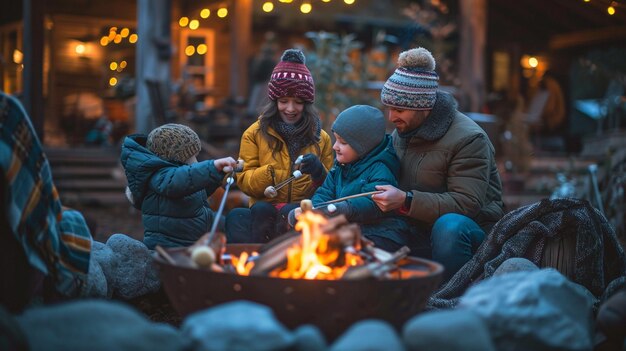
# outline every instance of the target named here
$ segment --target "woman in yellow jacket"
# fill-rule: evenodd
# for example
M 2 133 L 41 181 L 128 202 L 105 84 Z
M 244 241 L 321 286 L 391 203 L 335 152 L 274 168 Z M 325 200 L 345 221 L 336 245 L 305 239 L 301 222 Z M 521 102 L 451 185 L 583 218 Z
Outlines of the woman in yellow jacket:
M 299 205 L 300 200 L 311 197 L 315 191 L 323 182 L 334 158 L 330 136 L 321 127 L 321 122 L 313 104 L 315 92 L 313 79 L 310 72 L 305 65 L 305 57 L 300 50 L 291 49 L 285 51 L 272 73 L 268 87 L 269 101 L 264 107 L 258 120 L 249 127 L 242 136 L 239 156 L 244 162 L 244 170 L 236 176 L 238 187 L 250 197 L 250 209 L 233 209 L 228 215 L 226 221 L 226 230 L 229 243 L 254 243 L 265 242 L 287 231 L 287 218 L 289 211 Z M 297 169 L 302 175 L 274 192 L 265 190 L 270 186 L 275 187 L 292 176 Z M 302 155 L 301 162 L 297 159 Z

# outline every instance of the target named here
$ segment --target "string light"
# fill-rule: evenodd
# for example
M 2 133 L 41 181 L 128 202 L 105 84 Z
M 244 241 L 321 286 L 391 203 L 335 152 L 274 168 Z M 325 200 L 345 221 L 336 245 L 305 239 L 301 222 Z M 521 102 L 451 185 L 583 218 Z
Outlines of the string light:
M 210 15 L 210 9 L 206 8 L 205 8 L 201 10 L 200 14 L 201 18 L 205 19 L 209 17 Z
M 615 7 L 617 6 L 616 2 L 614 0 L 607 9 L 608 14 L 610 15 L 614 15 L 616 11 Z
M 228 9 L 224 7 L 220 8 L 219 8 L 217 12 L 218 17 L 223 18 L 227 16 L 228 14 Z
M 314 4 L 314 0 L 302 0 L 299 7 L 301 13 L 307 14 L 312 12 Z M 275 6 L 273 0 L 264 0 L 262 3 L 262 10 L 267 13 L 271 12 L 275 10 L 277 6 Z M 289 4 L 293 3 L 293 0 L 278 0 L 278 4 Z M 347 5 L 352 5 L 356 3 L 356 0 L 343 0 L 343 3 Z M 318 0 L 322 3 L 329 3 L 333 0 Z
M 274 5 L 272 1 L 266 1 L 262 6 L 263 11 L 268 13 L 274 10 Z
M 593 2 L 598 6 L 602 7 L 607 6 L 606 9 L 607 14 L 612 16 L 616 14 L 617 12 L 618 7 L 626 7 L 626 4 L 624 4 L 614 0 L 608 2 L 608 5 L 606 5 L 602 4 L 607 2 L 603 0 L 594 0 Z M 593 1 L 591 0 L 582 0 L 586 3 L 590 3 Z

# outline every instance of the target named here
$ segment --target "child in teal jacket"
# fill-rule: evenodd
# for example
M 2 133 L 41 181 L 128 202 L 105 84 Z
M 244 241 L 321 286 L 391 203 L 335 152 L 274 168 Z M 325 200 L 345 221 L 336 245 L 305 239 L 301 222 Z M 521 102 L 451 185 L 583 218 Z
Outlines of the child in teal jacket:
M 376 185 L 397 184 L 400 162 L 393 148 L 390 136 L 386 135 L 384 116 L 379 109 L 366 105 L 356 105 L 345 110 L 338 115 L 332 127 L 332 131 L 336 139 L 333 148 L 336 154 L 335 162 L 324 182 L 311 199 L 314 207 L 318 204 L 343 197 L 377 190 Z M 364 236 L 375 243 L 376 247 L 390 251 L 395 251 L 405 245 L 409 245 L 409 224 L 399 215 L 393 212 L 385 213 L 379 209 L 369 195 L 334 203 L 331 208 L 323 206 L 318 208 L 328 215 L 335 216 L 341 214 L 345 215 L 349 222 L 358 223 Z M 295 222 L 296 209 L 290 215 L 291 224 Z

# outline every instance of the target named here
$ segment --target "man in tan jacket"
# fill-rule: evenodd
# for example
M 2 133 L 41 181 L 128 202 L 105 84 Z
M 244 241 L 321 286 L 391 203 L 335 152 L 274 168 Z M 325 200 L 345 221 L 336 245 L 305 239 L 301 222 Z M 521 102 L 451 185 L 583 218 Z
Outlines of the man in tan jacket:
M 385 192 L 373 196 L 374 200 L 383 211 L 398 211 L 406 216 L 414 232 L 413 254 L 434 259 L 444 265 L 446 278 L 450 277 L 470 259 L 490 229 L 504 214 L 501 192 L 501 183 L 495 160 L 495 151 L 485 132 L 472 120 L 458 111 L 456 102 L 452 96 L 438 90 L 438 77 L 434 70 L 435 62 L 430 52 L 421 47 L 401 53 L 398 61 L 399 66 L 385 84 L 381 92 L 382 103 L 387 106 L 388 120 L 397 127 L 393 133 L 394 147 L 401 162 L 399 188 L 389 185 L 377 186 Z

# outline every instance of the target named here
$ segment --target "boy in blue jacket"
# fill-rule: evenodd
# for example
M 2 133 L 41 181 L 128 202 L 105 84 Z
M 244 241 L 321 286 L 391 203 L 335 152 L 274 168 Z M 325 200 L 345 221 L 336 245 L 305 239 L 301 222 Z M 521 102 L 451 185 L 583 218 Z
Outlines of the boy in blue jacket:
M 226 172 L 232 171 L 237 163 L 232 157 L 198 162 L 196 158 L 201 149 L 201 143 L 197 134 L 189 127 L 179 124 L 166 124 L 152 130 L 149 135 L 137 134 L 127 136 L 123 142 L 121 160 L 128 182 L 126 193 L 134 207 L 141 210 L 144 229 L 144 242 L 148 248 L 153 249 L 158 245 L 165 247 L 189 246 L 210 230 L 215 214 L 209 207 L 208 198 L 221 184 Z
M 332 131 L 336 139 L 333 148 L 336 154 L 336 159 L 322 186 L 318 188 L 311 200 L 315 208 L 317 204 L 343 197 L 377 190 L 375 185 L 396 184 L 400 163 L 392 145 L 391 137 L 386 135 L 385 120 L 381 110 L 367 105 L 355 105 L 345 110 L 338 115 L 332 127 Z M 318 208 L 326 214 L 333 216 L 344 214 L 349 222 L 360 224 L 363 236 L 374 242 L 376 247 L 392 252 L 409 245 L 409 227 L 405 220 L 393 212 L 383 213 L 371 198 L 371 196 L 355 198 L 335 203 L 333 213 L 325 206 Z M 290 224 L 294 224 L 299 207 L 290 213 Z

